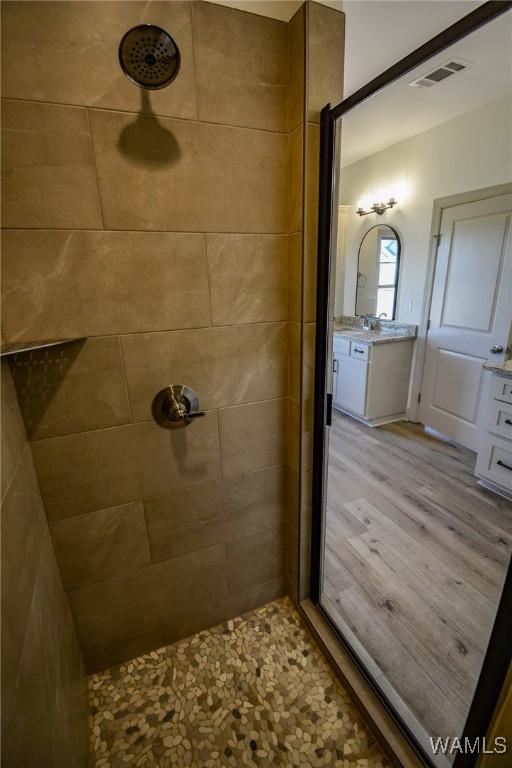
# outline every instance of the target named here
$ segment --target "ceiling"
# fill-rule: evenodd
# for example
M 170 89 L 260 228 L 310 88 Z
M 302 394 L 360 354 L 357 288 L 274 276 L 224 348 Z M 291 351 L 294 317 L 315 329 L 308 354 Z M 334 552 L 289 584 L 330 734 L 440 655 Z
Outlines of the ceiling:
M 303 4 L 303 0 L 207 0 L 207 1 L 268 17 L 283 21 L 289 21 L 295 13 L 299 7 Z M 337 9 L 342 11 L 342 0 L 316 0 L 320 3 Z M 359 2 L 365 1 L 363 0 L 356 0 Z
M 351 111 L 343 119 L 341 157 L 342 165 L 346 166 L 360 159 L 467 112 L 498 99 L 512 92 L 512 11 L 509 11 L 453 45 L 401 79 Z M 429 88 L 416 88 L 409 86 L 410 82 L 452 59 L 461 59 L 474 65 Z
M 482 1 L 448 0 L 344 0 L 343 9 L 346 15 L 344 94 L 348 96 L 397 61 L 482 4 Z

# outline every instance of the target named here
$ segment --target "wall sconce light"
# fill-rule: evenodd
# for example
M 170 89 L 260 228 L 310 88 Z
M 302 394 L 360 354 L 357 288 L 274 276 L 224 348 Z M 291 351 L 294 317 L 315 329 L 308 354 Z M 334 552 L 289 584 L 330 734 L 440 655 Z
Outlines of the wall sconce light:
M 394 207 L 397 203 L 395 198 L 391 197 L 387 203 L 373 203 L 369 210 L 365 210 L 360 206 L 355 212 L 360 216 L 368 215 L 372 213 L 376 213 L 381 216 L 386 210 Z

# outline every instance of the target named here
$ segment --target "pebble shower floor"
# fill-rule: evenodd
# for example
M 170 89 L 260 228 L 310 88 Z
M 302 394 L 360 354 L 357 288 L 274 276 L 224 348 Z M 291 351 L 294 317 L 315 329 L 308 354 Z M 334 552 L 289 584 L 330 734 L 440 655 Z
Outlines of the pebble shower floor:
M 95 768 L 118 768 L 129 766 L 184 766 L 212 768 L 220 766 L 294 766 L 301 768 L 316 766 L 337 766 L 345 768 L 388 768 L 391 764 L 336 678 L 288 598 L 283 598 L 228 622 L 95 675 L 89 680 L 91 713 L 91 765 Z

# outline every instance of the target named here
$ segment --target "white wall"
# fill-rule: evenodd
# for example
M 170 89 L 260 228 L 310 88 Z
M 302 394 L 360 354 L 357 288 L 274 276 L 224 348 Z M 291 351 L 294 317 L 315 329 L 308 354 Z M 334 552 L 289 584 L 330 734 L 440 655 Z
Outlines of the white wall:
M 342 306 L 344 314 L 354 314 L 358 246 L 365 232 L 376 223 L 387 223 L 399 231 L 402 243 L 401 264 L 397 314 L 397 319 L 403 322 L 419 324 L 420 320 L 428 256 L 433 202 L 437 198 L 512 181 L 512 143 L 510 129 L 512 122 L 512 97 L 508 96 L 456 118 L 368 157 L 343 169 L 340 182 L 340 204 L 351 206 L 347 218 L 345 264 L 338 274 L 344 274 L 344 287 L 340 280 L 336 287 L 336 301 L 337 315 Z M 397 196 L 398 206 L 379 217 L 373 214 L 363 218 L 354 213 L 361 199 L 372 199 L 378 189 Z

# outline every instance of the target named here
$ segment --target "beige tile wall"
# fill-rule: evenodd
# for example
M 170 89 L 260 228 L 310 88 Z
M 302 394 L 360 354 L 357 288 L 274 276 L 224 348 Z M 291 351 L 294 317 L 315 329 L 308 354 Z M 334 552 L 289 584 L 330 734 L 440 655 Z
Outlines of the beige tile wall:
M 287 510 L 288 294 L 290 198 L 287 116 L 288 69 L 287 24 L 203 2 L 13 2 L 3 5 L 4 184 L 3 233 L 3 335 L 8 341 L 66 337 L 81 339 L 70 344 L 16 356 L 12 369 L 63 581 L 90 668 L 111 663 L 209 625 L 284 593 Z M 121 34 L 138 22 L 151 20 L 169 30 L 181 48 L 182 66 L 175 83 L 159 92 L 142 92 L 122 76 L 116 56 Z M 188 384 L 197 390 L 206 417 L 177 432 L 160 429 L 151 418 L 153 396 L 170 382 Z M 294 209 L 302 207 L 299 188 L 293 200 Z
M 2 507 L 1 511 L 2 567 L 2 766 L 44 765 L 49 767 L 85 768 L 88 763 L 88 719 L 85 669 L 68 601 L 63 590 L 34 469 L 8 366 L 2 362 Z
M 334 107 L 343 97 L 344 15 L 334 9 L 312 2 L 306 2 L 289 24 L 289 58 L 291 71 L 295 73 L 295 86 L 291 89 L 288 116 L 292 189 L 291 220 L 289 246 L 289 426 L 288 453 L 289 522 L 287 563 L 287 576 L 290 594 L 300 601 L 309 595 L 312 497 L 314 365 L 315 354 L 319 160 L 320 140 L 320 111 L 328 102 Z
M 304 199 L 302 283 L 301 402 L 300 498 L 298 527 L 299 551 L 298 596 L 301 601 L 309 595 L 310 577 L 312 500 L 314 373 L 316 321 L 316 297 L 320 132 L 320 111 L 329 102 L 333 107 L 343 99 L 343 76 L 345 19 L 344 14 L 318 3 L 307 3 L 305 7 L 307 18 L 306 46 L 308 66 L 305 106 L 304 189 Z
M 331 59 L 323 48 L 338 45 L 339 13 L 327 18 L 315 3 L 307 3 L 289 24 L 202 2 L 14 2 L 3 4 L 4 185 L 3 232 L 3 334 L 7 341 L 62 337 L 81 339 L 72 344 L 17 356 L 12 368 L 62 576 L 89 666 L 95 669 L 196 631 L 298 587 L 301 478 L 308 467 L 302 437 L 309 400 L 303 385 L 303 325 L 315 319 L 305 297 L 314 295 L 312 237 L 315 206 L 312 180 L 318 136 L 318 104 L 338 76 L 339 49 Z M 180 47 L 183 65 L 172 86 L 153 93 L 142 92 L 120 74 L 116 48 L 124 31 L 143 20 L 168 28 Z M 195 387 L 207 416 L 181 431 L 164 431 L 151 421 L 151 400 L 158 390 L 171 382 Z M 307 83 L 312 71 L 320 88 L 314 102 Z
M 288 64 L 290 76 L 290 85 L 287 114 L 288 137 L 290 152 L 290 198 L 288 252 L 288 389 L 287 500 L 287 519 L 286 574 L 288 591 L 294 599 L 298 599 L 299 545 L 297 530 L 299 518 L 300 490 L 299 474 L 301 437 L 300 428 L 301 356 L 302 284 L 303 245 L 302 240 L 304 197 L 304 120 L 307 55 L 306 39 L 307 31 L 306 23 L 307 17 L 305 4 L 295 14 L 288 26 Z

